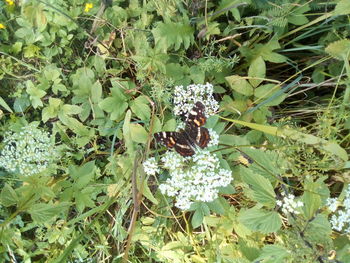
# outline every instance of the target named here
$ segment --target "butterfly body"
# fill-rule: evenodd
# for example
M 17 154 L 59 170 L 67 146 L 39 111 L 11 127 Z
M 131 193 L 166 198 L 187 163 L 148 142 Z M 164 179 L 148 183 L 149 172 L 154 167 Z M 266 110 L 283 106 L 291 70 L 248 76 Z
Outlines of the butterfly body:
M 195 149 L 193 148 L 197 145 L 201 148 L 205 148 L 208 144 L 210 140 L 210 137 L 208 129 L 202 126 L 206 123 L 206 118 L 204 113 L 205 107 L 201 102 L 197 102 L 193 108 L 190 112 L 185 125 L 185 129 L 178 132 L 161 132 L 154 134 L 157 141 L 162 143 L 169 148 L 174 148 L 180 155 L 185 156 L 191 156 L 195 154 Z

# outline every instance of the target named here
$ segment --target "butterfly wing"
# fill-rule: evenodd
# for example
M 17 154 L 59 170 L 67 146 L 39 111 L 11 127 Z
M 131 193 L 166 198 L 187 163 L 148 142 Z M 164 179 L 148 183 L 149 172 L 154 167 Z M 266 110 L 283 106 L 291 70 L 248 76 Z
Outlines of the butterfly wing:
M 205 106 L 200 102 L 196 102 L 195 106 L 192 109 L 189 113 L 187 120 L 187 124 L 192 124 L 198 127 L 205 125 L 206 121 L 205 110 Z
M 160 142 L 169 148 L 173 148 L 174 147 L 175 149 L 180 155 L 185 156 L 191 156 L 195 154 L 195 150 L 191 147 L 191 143 L 189 141 L 186 137 L 186 135 L 184 131 L 180 131 L 182 132 L 161 132 L 157 133 L 154 135 L 157 141 Z
M 199 147 L 204 148 L 207 146 L 210 140 L 210 137 L 208 129 L 204 127 L 202 127 L 206 122 L 205 110 L 205 106 L 200 102 L 197 102 L 193 108 L 189 113 L 188 119 L 187 119 L 186 123 L 185 132 L 191 141 L 198 145 Z

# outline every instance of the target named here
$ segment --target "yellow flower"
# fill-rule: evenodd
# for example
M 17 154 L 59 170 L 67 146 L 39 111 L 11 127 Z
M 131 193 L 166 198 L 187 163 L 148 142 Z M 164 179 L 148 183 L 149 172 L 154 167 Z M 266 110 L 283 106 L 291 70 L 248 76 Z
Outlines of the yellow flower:
M 12 5 L 14 5 L 14 1 L 12 0 L 5 0 L 6 3 L 11 6 Z
M 0 29 L 5 29 L 6 28 L 5 25 L 4 25 L 0 23 Z
M 84 12 L 85 10 L 85 12 L 89 12 L 91 8 L 92 9 L 93 8 L 93 4 L 91 3 L 86 3 L 85 6 Z

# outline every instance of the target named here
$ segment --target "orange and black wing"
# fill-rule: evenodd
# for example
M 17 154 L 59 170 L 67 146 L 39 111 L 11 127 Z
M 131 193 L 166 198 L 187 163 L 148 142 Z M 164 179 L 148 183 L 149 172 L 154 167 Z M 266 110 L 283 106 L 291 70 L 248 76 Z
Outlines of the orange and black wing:
M 157 141 L 160 142 L 169 148 L 175 148 L 176 151 L 181 155 L 185 157 L 187 156 L 191 156 L 195 154 L 195 152 L 191 145 L 190 141 L 186 138 L 186 134 L 182 131 L 183 132 L 161 132 L 157 133 L 154 135 Z

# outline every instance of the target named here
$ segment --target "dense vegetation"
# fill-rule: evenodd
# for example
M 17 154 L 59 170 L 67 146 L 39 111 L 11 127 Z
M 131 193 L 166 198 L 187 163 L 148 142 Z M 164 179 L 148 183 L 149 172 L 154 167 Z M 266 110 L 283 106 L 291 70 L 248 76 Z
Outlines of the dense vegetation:
M 348 154 L 350 150 L 350 0 L 301 0 L 221 0 L 217 1 L 157 0 L 142 1 L 106 0 L 89 2 L 81 0 L 1 0 L 0 5 L 0 138 L 0 262 L 240 262 L 350 262 L 350 179 Z M 154 141 L 154 133 L 174 130 L 189 125 L 188 115 L 197 100 L 203 103 L 208 118 L 205 125 L 211 136 L 210 144 L 202 149 L 193 148 L 197 154 L 186 158 Z

